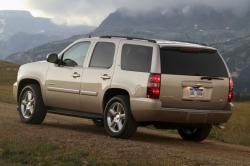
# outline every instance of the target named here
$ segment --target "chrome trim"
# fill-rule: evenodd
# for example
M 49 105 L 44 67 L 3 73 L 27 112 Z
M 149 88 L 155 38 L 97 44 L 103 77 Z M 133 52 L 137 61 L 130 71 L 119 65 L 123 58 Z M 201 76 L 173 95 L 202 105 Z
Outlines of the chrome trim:
M 97 92 L 91 91 L 82 91 L 84 90 L 80 91 L 80 95 L 84 95 L 93 96 L 97 96 L 99 94 Z
M 50 91 L 61 92 L 66 93 L 79 94 L 80 91 L 79 90 L 69 89 L 54 87 L 48 87 L 47 90 Z

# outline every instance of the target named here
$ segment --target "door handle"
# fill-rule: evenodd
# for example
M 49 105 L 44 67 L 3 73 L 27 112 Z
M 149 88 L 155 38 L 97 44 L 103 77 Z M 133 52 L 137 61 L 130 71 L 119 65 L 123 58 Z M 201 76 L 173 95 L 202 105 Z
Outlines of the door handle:
M 80 74 L 76 72 L 74 72 L 72 76 L 73 78 L 77 78 L 80 77 Z
M 102 78 L 104 80 L 111 79 L 111 77 L 106 74 L 103 75 L 99 77 Z

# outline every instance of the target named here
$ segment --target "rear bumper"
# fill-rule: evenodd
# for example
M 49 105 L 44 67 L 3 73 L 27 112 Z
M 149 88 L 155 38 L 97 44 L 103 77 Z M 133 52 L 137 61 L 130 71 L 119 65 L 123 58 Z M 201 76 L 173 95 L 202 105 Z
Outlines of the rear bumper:
M 167 108 L 162 108 L 161 106 L 161 102 L 157 100 L 148 99 L 144 98 L 135 98 L 130 101 L 131 105 L 132 113 L 134 117 L 137 122 L 160 122 L 175 123 L 196 124 L 215 124 L 224 123 L 228 121 L 231 116 L 232 112 L 230 107 L 226 110 L 201 110 L 189 109 Z

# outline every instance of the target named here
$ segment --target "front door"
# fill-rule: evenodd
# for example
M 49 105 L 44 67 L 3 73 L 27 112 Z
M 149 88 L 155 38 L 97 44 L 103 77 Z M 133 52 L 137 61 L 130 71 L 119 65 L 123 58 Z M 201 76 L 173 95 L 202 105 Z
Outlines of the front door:
M 68 49 L 61 55 L 61 64 L 59 65 L 55 64 L 51 65 L 49 69 L 47 74 L 46 89 L 46 102 L 48 106 L 66 109 L 75 110 L 79 110 L 80 108 L 79 93 L 80 95 L 80 82 L 82 77 L 83 69 L 83 64 L 86 56 L 88 52 L 90 46 L 90 42 L 80 42 L 73 45 Z

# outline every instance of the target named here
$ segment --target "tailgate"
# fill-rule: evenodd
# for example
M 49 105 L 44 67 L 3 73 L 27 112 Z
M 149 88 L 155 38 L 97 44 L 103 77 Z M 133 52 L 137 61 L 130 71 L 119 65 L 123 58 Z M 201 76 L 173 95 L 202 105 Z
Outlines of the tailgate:
M 194 109 L 212 109 L 210 110 L 224 109 L 227 104 L 229 88 L 229 76 L 227 68 L 223 60 L 216 50 L 212 49 L 204 48 L 187 48 L 181 47 L 179 48 L 161 48 L 160 52 L 161 60 L 161 70 L 162 74 L 160 98 L 162 102 L 163 107 L 175 108 Z
M 196 109 L 224 109 L 227 103 L 228 93 L 228 85 L 229 79 L 224 77 L 224 80 L 210 80 L 205 81 L 200 79 L 200 77 L 195 76 L 191 76 L 169 75 L 163 74 L 162 76 L 160 101 L 162 101 L 162 107 L 173 108 Z

